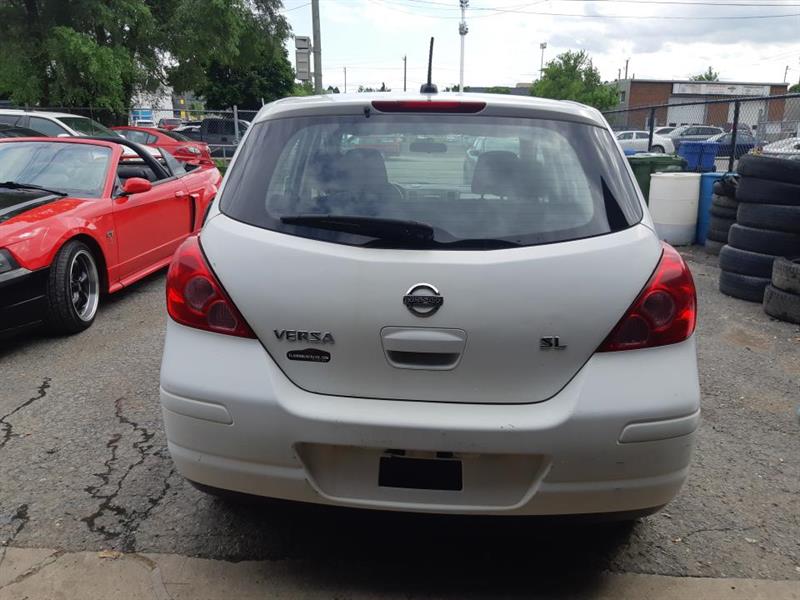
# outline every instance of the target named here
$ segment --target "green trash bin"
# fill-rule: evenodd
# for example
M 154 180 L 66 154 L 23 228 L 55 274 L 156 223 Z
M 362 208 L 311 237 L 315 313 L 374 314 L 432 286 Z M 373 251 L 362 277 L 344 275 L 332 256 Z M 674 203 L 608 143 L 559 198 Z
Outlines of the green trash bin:
M 650 178 L 653 173 L 660 172 L 678 172 L 685 171 L 688 165 L 687 161 L 683 158 L 678 156 L 660 153 L 640 153 L 627 157 L 646 202 L 649 204 L 649 200 Z

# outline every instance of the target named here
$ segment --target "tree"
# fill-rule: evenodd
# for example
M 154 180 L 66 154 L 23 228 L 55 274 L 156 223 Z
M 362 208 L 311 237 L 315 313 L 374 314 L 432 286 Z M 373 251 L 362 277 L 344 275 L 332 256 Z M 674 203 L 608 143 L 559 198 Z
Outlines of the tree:
M 707 81 L 714 82 L 719 81 L 719 73 L 713 70 L 712 66 L 709 66 L 706 72 L 696 75 L 691 76 L 690 79 L 692 81 Z
M 800 93 L 800 83 L 798 83 L 788 88 L 788 92 L 791 93 Z
M 334 87 L 329 85 L 325 91 L 326 94 L 339 94 L 340 92 L 338 86 Z
M 540 97 L 567 100 L 572 100 L 586 104 L 602 110 L 610 108 L 617 103 L 617 91 L 614 85 L 602 82 L 599 71 L 594 66 L 588 54 L 584 51 L 567 51 L 548 62 L 541 77 L 531 88 L 531 95 Z
M 155 91 L 160 85 L 172 84 L 177 92 L 192 90 L 207 97 L 210 104 L 238 104 L 245 108 L 260 106 L 262 97 L 267 100 L 290 93 L 294 78 L 283 44 L 290 32 L 286 19 L 278 12 L 282 6 L 281 0 L 82 0 L 78 3 L 59 0 L 0 0 L 0 97 L 6 97 L 18 104 L 40 105 L 93 106 L 123 113 L 129 108 L 133 94 L 138 91 Z
M 362 86 L 362 85 L 359 86 L 357 92 L 389 92 L 392 90 L 386 87 L 385 83 L 382 83 L 380 88 L 376 89 L 376 88 Z
M 487 88 L 486 92 L 494 94 L 511 94 L 511 88 L 504 86 L 495 86 Z

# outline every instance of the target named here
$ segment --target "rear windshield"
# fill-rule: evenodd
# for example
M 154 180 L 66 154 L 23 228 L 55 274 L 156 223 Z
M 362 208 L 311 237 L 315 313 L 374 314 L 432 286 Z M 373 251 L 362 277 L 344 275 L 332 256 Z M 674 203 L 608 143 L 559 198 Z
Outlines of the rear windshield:
M 180 133 L 170 130 L 159 130 L 160 133 L 175 140 L 180 141 L 192 141 L 191 139 L 184 135 Z
M 57 119 L 80 134 L 91 136 L 99 136 L 118 137 L 116 134 L 99 123 L 89 118 L 79 117 L 59 117 Z
M 641 220 L 642 214 L 633 183 L 611 134 L 599 127 L 563 121 L 454 115 L 373 114 L 370 118 L 351 116 L 279 119 L 255 124 L 229 174 L 221 200 L 221 212 L 237 220 L 279 232 L 342 244 L 393 247 L 474 249 L 524 246 L 579 239 L 626 229 Z M 354 233 L 353 228 L 319 223 L 317 217 L 421 223 L 433 229 L 433 238 L 405 243 L 399 235 L 381 236 L 368 227 Z

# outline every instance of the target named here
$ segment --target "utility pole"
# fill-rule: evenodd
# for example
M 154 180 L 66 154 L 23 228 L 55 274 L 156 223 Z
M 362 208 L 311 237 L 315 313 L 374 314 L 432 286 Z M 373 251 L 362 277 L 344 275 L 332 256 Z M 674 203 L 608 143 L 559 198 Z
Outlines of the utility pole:
M 459 94 L 463 94 L 464 86 L 464 72 L 465 38 L 468 32 L 468 28 L 465 19 L 466 9 L 469 3 L 469 0 L 459 0 L 461 12 L 461 21 L 459 24 L 459 33 L 461 42 L 460 63 Z
M 785 68 L 785 72 L 783 80 L 784 83 L 788 82 L 787 81 L 788 73 L 789 69 L 789 65 L 788 64 Z
M 407 57 L 408 56 L 404 55 L 403 60 L 404 65 L 403 67 L 404 71 L 403 78 L 403 91 L 405 92 L 407 89 Z
M 347 93 L 347 71 L 346 67 L 343 67 L 344 73 L 344 93 Z
M 618 77 L 617 79 L 618 81 L 621 80 L 621 68 L 618 68 Z
M 312 10 L 313 45 L 314 67 L 314 88 L 316 94 L 322 94 L 322 76 L 321 53 L 320 23 L 319 10 L 319 0 L 311 0 Z
M 541 42 L 540 45 L 541 52 L 540 71 L 539 78 L 542 79 L 543 75 L 544 56 L 545 50 L 547 47 L 547 42 Z
M 628 77 L 628 71 L 629 63 L 630 59 L 628 58 L 625 63 L 625 78 L 627 81 Z

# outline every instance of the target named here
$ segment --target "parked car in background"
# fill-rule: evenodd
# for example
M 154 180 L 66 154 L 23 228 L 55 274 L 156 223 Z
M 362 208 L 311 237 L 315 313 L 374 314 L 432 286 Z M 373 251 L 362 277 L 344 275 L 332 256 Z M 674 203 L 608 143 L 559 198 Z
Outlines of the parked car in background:
M 346 141 L 348 149 L 366 149 L 377 150 L 384 157 L 392 157 L 397 156 L 401 153 L 404 141 L 402 136 L 390 135 L 386 136 L 378 135 L 369 135 L 365 136 L 351 136 Z
M 162 160 L 156 160 L 146 148 L 117 137 L 117 141 L 67 137 L 63 138 L 24 138 L 0 140 L 0 327 L 1 335 L 43 321 L 58 333 L 76 333 L 92 325 L 101 295 L 114 292 L 167 265 L 173 252 L 187 236 L 198 230 L 222 177 L 214 166 L 202 166 L 189 172 L 164 150 L 157 150 Z
M 673 154 L 675 150 L 672 140 L 664 136 L 654 134 L 652 146 L 648 149 L 649 137 L 649 132 L 642 130 L 636 130 L 634 131 L 624 131 L 616 133 L 617 139 L 624 150 L 633 150 L 639 152 L 647 152 L 664 153 Z
M 676 127 L 674 126 L 662 126 L 664 127 L 659 127 L 654 129 L 654 134 L 661 135 L 666 135 L 672 132 Z
M 210 145 L 232 145 L 236 144 L 236 129 L 233 119 L 229 119 L 216 117 L 210 117 L 202 120 L 200 126 L 187 126 L 176 128 L 176 131 L 183 134 L 192 139 L 205 142 Z M 238 119 L 238 132 L 239 138 L 243 137 L 250 125 L 249 121 Z
M 762 147 L 760 151 L 762 154 L 784 158 L 798 160 L 800 160 L 800 137 L 792 137 L 767 144 Z
M 180 118 L 161 118 L 158 122 L 157 127 L 160 129 L 168 130 L 173 130 L 183 124 Z
M 722 128 L 714 126 L 698 125 L 689 125 L 676 128 L 666 136 L 673 142 L 676 152 L 682 142 L 689 141 L 705 141 L 714 136 L 725 132 Z
M 0 123 L 27 128 L 49 137 L 100 136 L 118 137 L 117 135 L 101 124 L 87 117 L 66 113 L 38 111 L 26 111 L 14 109 L 0 109 Z
M 711 142 L 715 142 L 719 144 L 717 155 L 719 157 L 728 157 L 732 156 L 737 159 L 753 150 L 755 148 L 757 140 L 748 129 L 739 129 L 737 132 L 736 149 L 732 148 L 732 133 L 723 133 L 713 136 L 706 141 Z
M 116 132 L 131 141 L 143 145 L 165 149 L 181 161 L 191 165 L 208 164 L 213 164 L 209 147 L 206 143 L 193 140 L 174 130 L 170 131 L 157 129 L 125 126 L 111 128 Z
M 43 135 L 30 129 L 0 123 L 0 138 L 38 137 Z

